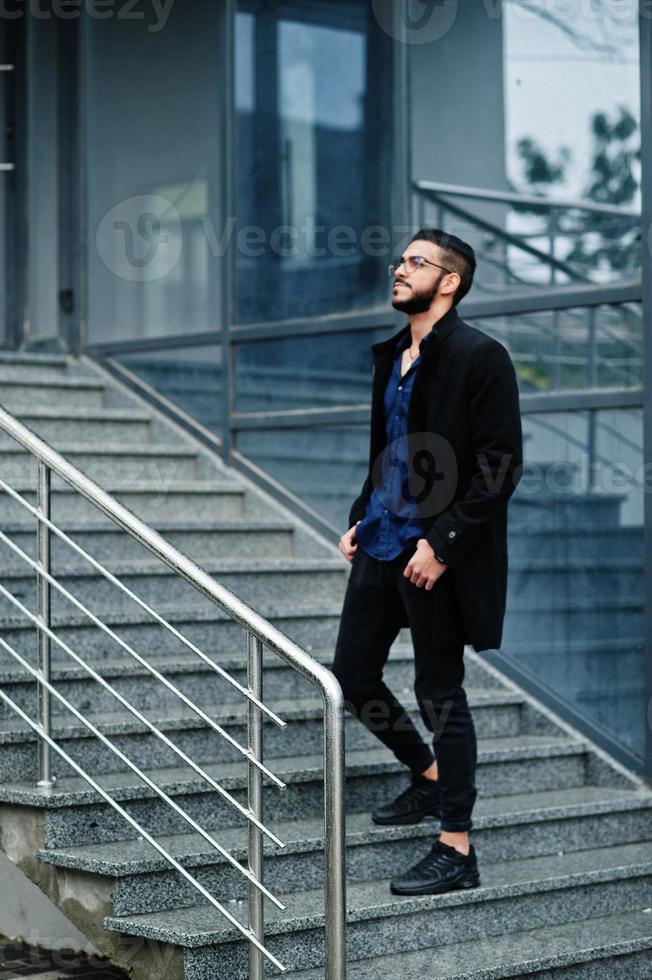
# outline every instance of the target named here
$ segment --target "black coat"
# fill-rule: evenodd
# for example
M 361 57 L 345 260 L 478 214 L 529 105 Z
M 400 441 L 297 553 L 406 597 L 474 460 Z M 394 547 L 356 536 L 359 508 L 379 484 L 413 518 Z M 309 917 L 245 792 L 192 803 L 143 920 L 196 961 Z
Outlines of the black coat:
M 453 306 L 436 324 L 436 331 L 425 344 L 413 384 L 407 419 L 410 491 L 416 498 L 427 541 L 448 566 L 443 576 L 450 576 L 464 625 L 465 639 L 476 651 L 500 647 L 506 603 L 508 565 L 507 542 L 507 503 L 522 474 L 522 429 L 516 373 L 507 349 L 499 342 L 461 319 Z M 349 528 L 364 516 L 371 490 L 380 480 L 381 455 L 386 445 L 384 393 L 391 371 L 396 340 L 410 329 L 408 324 L 388 340 L 374 344 L 369 469 L 362 491 L 350 509 Z M 433 635 L 447 643 L 446 624 L 454 620 L 445 609 L 437 609 L 437 582 L 432 589 L 435 621 Z

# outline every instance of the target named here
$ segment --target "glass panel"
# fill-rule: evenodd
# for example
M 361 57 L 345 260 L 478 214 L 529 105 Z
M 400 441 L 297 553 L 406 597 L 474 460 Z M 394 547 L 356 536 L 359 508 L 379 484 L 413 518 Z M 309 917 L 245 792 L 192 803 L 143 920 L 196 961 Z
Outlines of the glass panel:
M 9 294 L 17 277 L 9 272 L 16 250 L 16 244 L 12 202 L 14 198 L 15 173 L 3 172 L 0 176 L 0 346 L 8 345 L 11 341 L 12 323 L 12 305 Z M 14 133 L 15 76 L 12 71 L 1 71 L 0 76 L 0 161 L 16 163 L 16 147 Z M 5 65 L 13 63 L 14 49 L 13 30 L 4 17 L 0 23 L 0 62 Z
M 435 59 L 429 45 L 413 45 L 412 92 L 429 91 L 443 79 L 452 78 L 451 111 L 441 106 L 439 123 L 446 132 L 446 149 L 433 139 L 428 124 L 431 107 L 428 99 L 415 96 L 414 172 L 418 179 L 576 202 L 577 207 L 496 203 L 473 196 L 442 194 L 424 208 L 422 222 L 441 225 L 474 243 L 479 259 L 475 290 L 490 293 L 582 281 L 608 282 L 640 272 L 640 93 L 636 4 L 586 4 L 581 0 L 560 4 L 504 3 L 492 15 L 485 4 L 458 4 L 454 26 L 437 40 Z M 463 58 L 464 82 L 460 85 L 456 68 Z M 527 251 L 505 237 L 506 232 L 528 247 Z M 474 133 L 470 154 L 468 133 Z M 466 125 L 455 125 L 461 116 Z
M 215 328 L 219 323 L 220 252 L 215 242 L 221 239 L 218 186 L 223 152 L 219 137 L 224 97 L 219 81 L 218 47 L 221 7 L 210 0 L 199 0 L 190 4 L 166 5 L 164 29 L 147 17 L 118 12 L 108 19 L 86 18 L 87 115 L 88 335 L 90 341 L 170 335 Z
M 510 316 L 473 319 L 473 325 L 495 337 L 508 348 L 517 369 L 521 391 L 525 393 L 542 393 L 561 390 L 579 390 L 587 388 L 635 388 L 643 385 L 643 329 L 641 304 L 626 304 L 547 311 Z
M 512 498 L 509 509 L 509 589 L 503 649 L 600 728 L 642 757 L 644 738 L 643 581 L 643 495 L 642 410 L 614 409 L 594 412 L 549 413 L 524 416 L 525 457 L 528 469 Z
M 27 167 L 29 175 L 27 198 L 28 220 L 28 297 L 29 339 L 33 341 L 55 338 L 58 332 L 58 293 L 60 284 L 58 161 L 52 148 L 57 145 L 58 134 L 57 129 L 58 102 L 57 91 L 57 38 L 56 23 L 49 18 L 42 20 L 35 17 L 27 17 L 28 94 L 28 156 Z
M 370 403 L 372 362 L 371 345 L 390 336 L 393 331 L 380 329 L 312 336 L 308 335 L 262 341 L 237 346 L 237 370 L 236 403 L 239 412 L 340 406 Z
M 220 345 L 207 345 L 199 347 L 184 347 L 143 353 L 125 354 L 115 357 L 118 361 L 195 420 L 216 434 L 221 436 L 222 414 L 222 351 Z
M 347 529 L 347 520 L 351 506 L 361 491 L 366 476 L 369 453 L 369 431 L 367 425 L 341 425 L 255 431 L 251 430 L 242 431 L 237 434 L 237 448 L 285 487 L 298 496 L 342 532 Z
M 236 86 L 237 130 L 237 318 L 239 322 L 266 321 L 371 306 L 387 295 L 385 268 L 393 251 L 389 240 L 391 160 L 391 39 L 378 25 L 368 4 L 359 0 L 337 3 L 310 0 L 299 3 L 241 4 L 237 17 Z

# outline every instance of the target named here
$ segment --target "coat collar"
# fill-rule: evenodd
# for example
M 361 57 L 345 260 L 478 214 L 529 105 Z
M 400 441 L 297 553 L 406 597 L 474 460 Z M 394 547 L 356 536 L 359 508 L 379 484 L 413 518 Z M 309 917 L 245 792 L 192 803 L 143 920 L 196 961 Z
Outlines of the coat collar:
M 424 358 L 430 354 L 435 347 L 435 340 L 440 342 L 450 334 L 460 323 L 460 318 L 455 307 L 453 306 L 438 320 L 433 325 L 432 336 L 428 335 L 428 342 L 424 345 L 423 354 Z M 387 340 L 376 343 L 371 348 L 374 359 L 381 358 L 393 358 L 397 348 L 409 333 L 409 321 L 400 330 Z

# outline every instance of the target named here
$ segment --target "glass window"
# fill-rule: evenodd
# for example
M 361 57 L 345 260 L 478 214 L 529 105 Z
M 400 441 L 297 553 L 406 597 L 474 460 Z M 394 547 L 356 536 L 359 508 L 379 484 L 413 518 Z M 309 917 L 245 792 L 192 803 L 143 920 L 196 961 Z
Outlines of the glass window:
M 604 731 L 642 758 L 645 730 L 643 631 L 643 492 L 646 478 L 642 458 L 642 409 L 613 409 L 590 412 L 559 412 L 524 415 L 526 471 L 509 505 L 509 590 L 502 649 Z
M 114 16 L 104 19 L 86 17 L 88 297 L 88 339 L 93 343 L 108 339 L 152 337 L 213 329 L 219 324 L 220 249 L 214 244 L 221 239 L 218 184 L 223 152 L 219 123 L 224 105 L 218 60 L 221 7 L 210 0 L 197 0 L 191 4 L 167 5 L 163 27 L 143 17 L 121 15 L 122 3 Z
M 414 177 L 442 183 L 451 189 L 419 194 L 424 222 L 442 225 L 474 245 L 479 259 L 474 296 L 587 281 L 605 283 L 640 274 L 640 115 L 637 4 L 587 4 L 580 0 L 554 4 L 536 4 L 513 0 L 491 14 L 486 4 L 458 4 L 454 25 L 432 44 L 414 44 L 411 51 L 414 130 L 412 152 Z M 459 193 L 459 184 L 475 190 L 543 197 L 543 204 L 494 200 L 479 193 Z M 418 95 L 436 86 L 444 92 L 435 112 L 431 101 Z M 445 147 L 431 137 L 434 118 L 446 136 Z M 558 207 L 544 203 L 546 198 L 570 203 Z M 456 67 L 462 62 L 466 68 L 460 79 Z
M 489 318 L 473 318 L 473 324 L 484 332 L 495 337 L 507 347 L 515 364 L 522 393 L 543 394 L 547 392 L 593 388 L 640 388 L 643 382 L 643 327 L 641 303 L 629 303 L 571 308 Z
M 266 321 L 372 306 L 387 296 L 385 268 L 393 249 L 390 241 L 392 60 L 391 38 L 379 28 L 367 2 L 296 2 L 240 3 L 236 31 L 237 185 L 237 318 L 239 322 Z
M 238 345 L 236 363 L 236 405 L 239 412 L 327 407 L 342 405 L 367 404 L 371 401 L 372 354 L 370 349 L 373 344 L 387 338 L 391 332 L 386 329 L 375 329 L 326 334 L 285 337 L 242 344 Z
M 222 435 L 222 345 L 211 344 L 192 347 L 170 348 L 145 352 L 120 354 L 116 359 L 146 383 L 184 412 L 218 436 Z

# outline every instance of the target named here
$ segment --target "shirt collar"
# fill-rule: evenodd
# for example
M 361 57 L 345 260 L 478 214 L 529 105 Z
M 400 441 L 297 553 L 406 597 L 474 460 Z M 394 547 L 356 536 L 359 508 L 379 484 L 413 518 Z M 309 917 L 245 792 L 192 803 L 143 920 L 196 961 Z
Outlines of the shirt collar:
M 396 339 L 394 355 L 396 356 L 405 349 L 411 346 L 412 339 L 409 324 L 405 333 L 401 335 Z M 436 332 L 437 323 L 421 340 L 419 346 L 419 354 L 421 354 L 426 343 Z

